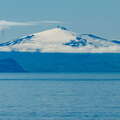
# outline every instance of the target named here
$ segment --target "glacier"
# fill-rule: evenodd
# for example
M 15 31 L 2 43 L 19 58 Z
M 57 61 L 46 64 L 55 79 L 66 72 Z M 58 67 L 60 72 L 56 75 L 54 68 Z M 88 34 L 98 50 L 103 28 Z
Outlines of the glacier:
M 3 52 L 31 52 L 50 53 L 120 53 L 120 40 L 111 40 L 103 38 L 93 34 L 79 34 L 71 31 L 64 27 L 58 26 L 58 27 L 40 32 L 25 36 L 22 37 L 15 40 L 6 42 L 4 43 L 0 43 L 0 51 Z

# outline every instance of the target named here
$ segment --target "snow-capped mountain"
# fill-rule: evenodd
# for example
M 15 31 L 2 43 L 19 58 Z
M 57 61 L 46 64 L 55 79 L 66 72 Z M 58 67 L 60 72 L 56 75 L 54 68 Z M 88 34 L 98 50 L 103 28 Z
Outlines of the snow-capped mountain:
M 53 52 L 78 53 L 93 53 L 112 52 L 120 52 L 120 41 L 116 40 L 110 40 L 99 37 L 93 34 L 77 34 L 68 30 L 64 27 L 59 27 L 52 29 L 41 32 L 26 36 L 20 38 L 15 40 L 3 43 L 0 44 L 0 51 L 4 51 L 9 52 L 13 51 L 20 52 Z

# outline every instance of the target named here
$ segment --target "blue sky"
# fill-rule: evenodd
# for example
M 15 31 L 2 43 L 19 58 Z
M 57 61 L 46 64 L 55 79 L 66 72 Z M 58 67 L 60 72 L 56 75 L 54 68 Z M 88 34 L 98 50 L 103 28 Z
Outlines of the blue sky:
M 64 22 L 64 25 L 73 31 L 80 33 L 93 33 L 111 39 L 120 39 L 120 9 L 119 4 L 120 6 L 120 0 L 0 0 L 0 20 L 15 21 L 19 22 L 36 21 L 42 21 L 46 20 L 51 21 L 60 21 Z M 45 25 L 39 24 L 41 25 L 34 26 L 30 26 L 12 27 L 5 31 L 5 35 L 1 37 L 1 34 L 0 37 L 0 41 L 6 41 L 10 39 L 15 39 L 15 38 L 25 34 L 30 33 L 38 32 L 45 29 L 51 28 L 57 25 L 57 24 L 52 25 L 44 24 Z

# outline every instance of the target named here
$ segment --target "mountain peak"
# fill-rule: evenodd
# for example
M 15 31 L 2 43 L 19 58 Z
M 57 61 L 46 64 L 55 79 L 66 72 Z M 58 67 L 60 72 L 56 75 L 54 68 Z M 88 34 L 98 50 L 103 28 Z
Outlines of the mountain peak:
M 116 40 L 109 40 L 98 36 L 93 34 L 81 34 L 77 35 L 76 33 L 69 31 L 67 28 L 59 26 L 56 28 L 52 29 L 41 32 L 26 36 L 20 38 L 15 40 L 3 43 L 0 44 L 0 51 L 7 51 L 28 52 L 52 52 L 77 53 L 82 53 L 84 52 L 89 53 L 93 53 L 112 52 L 120 52 L 120 41 Z
M 62 26 L 57 25 L 59 26 L 56 27 L 62 30 L 68 30 L 66 27 Z

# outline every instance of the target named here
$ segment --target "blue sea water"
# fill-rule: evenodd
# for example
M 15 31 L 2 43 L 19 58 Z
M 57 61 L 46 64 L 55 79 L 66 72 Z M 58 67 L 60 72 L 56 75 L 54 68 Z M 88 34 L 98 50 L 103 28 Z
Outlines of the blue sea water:
M 46 74 L 9 74 L 0 74 L 0 120 L 120 120 L 120 74 L 83 74 Z

